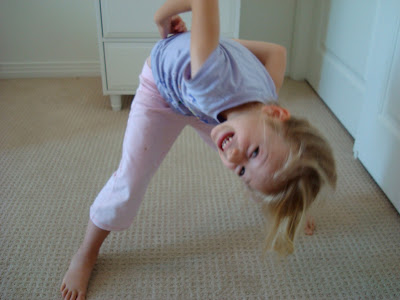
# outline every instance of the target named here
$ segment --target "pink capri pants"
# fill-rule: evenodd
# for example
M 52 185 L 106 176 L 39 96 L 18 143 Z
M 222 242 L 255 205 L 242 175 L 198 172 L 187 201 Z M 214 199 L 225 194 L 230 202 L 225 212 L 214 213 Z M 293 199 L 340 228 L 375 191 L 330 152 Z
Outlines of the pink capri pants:
M 210 132 L 213 126 L 204 123 L 194 117 L 183 116 L 174 112 L 160 94 L 156 86 L 150 67 L 145 62 L 140 78 L 140 83 L 132 103 L 123 143 L 122 156 L 118 170 L 112 175 L 95 200 L 90 208 L 90 217 L 93 223 L 99 228 L 110 231 L 126 230 L 131 224 L 136 215 L 149 183 L 164 158 L 182 130 L 187 125 L 192 126 L 206 143 L 216 149 L 210 137 Z

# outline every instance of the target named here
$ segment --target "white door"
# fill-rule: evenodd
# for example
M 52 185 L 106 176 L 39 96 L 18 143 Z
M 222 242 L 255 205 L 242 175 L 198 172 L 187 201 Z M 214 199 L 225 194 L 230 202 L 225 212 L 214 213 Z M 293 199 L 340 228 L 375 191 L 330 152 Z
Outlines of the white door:
M 313 40 L 310 53 L 310 67 L 306 78 L 328 106 L 355 139 L 354 152 L 400 213 L 400 0 L 316 0 L 314 8 L 313 33 Z
M 372 33 L 375 29 L 375 20 L 377 8 L 380 2 L 384 2 L 387 0 L 316 0 L 314 7 L 313 33 L 312 31 L 313 40 L 310 51 L 310 67 L 306 78 L 312 86 L 349 132 L 355 137 L 363 103 L 366 84 L 366 69 L 372 43 Z
M 357 134 L 354 150 L 361 161 L 400 213 L 400 0 L 382 0 L 379 7 L 376 26 L 366 84 L 365 104 L 361 116 L 359 130 Z

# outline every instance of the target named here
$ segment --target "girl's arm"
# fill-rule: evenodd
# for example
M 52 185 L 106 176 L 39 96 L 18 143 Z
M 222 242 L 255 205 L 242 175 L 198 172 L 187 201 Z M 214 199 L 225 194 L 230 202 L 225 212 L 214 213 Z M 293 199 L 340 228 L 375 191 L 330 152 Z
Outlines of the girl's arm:
M 181 19 L 177 15 L 181 13 L 186 12 L 191 10 L 191 4 L 192 0 L 167 0 L 156 12 L 154 16 L 154 20 L 157 26 L 159 31 L 162 38 L 166 38 L 170 33 L 175 33 L 180 31 L 174 28 L 175 23 L 181 23 Z M 175 21 L 178 20 L 178 22 Z
M 173 33 L 172 28 L 172 17 L 180 13 L 188 11 L 192 11 L 192 18 L 191 41 L 190 47 L 191 63 L 191 75 L 193 78 L 203 64 L 218 45 L 219 41 L 219 35 L 220 31 L 219 24 L 219 11 L 218 0 L 167 0 L 161 8 L 155 14 L 154 19 L 163 38 L 167 37 L 168 33 Z
M 220 26 L 219 21 L 219 11 L 218 0 L 192 0 L 192 21 L 190 53 L 191 55 L 191 76 L 194 77 L 211 53 L 215 50 L 219 43 Z
M 276 92 L 278 93 L 283 83 L 285 73 L 286 69 L 286 50 L 283 46 L 276 44 L 264 42 L 256 41 L 240 40 L 236 40 L 252 52 L 260 61 L 264 65 L 271 77 L 274 82 L 276 88 Z

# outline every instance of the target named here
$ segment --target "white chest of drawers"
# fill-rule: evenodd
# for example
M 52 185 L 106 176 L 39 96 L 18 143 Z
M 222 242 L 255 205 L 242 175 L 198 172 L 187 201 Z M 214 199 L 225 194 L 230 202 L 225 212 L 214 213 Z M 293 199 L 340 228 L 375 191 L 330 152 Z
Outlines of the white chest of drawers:
M 147 57 L 148 57 L 153 46 L 160 38 L 156 26 L 153 21 L 153 16 L 156 11 L 164 2 L 164 0 L 95 0 L 95 4 L 97 20 L 98 41 L 102 79 L 103 93 L 110 96 L 112 110 L 121 110 L 121 95 L 134 95 L 139 83 L 139 74 Z M 239 33 L 240 7 L 240 0 L 219 0 L 220 10 L 221 35 L 231 38 L 237 38 Z M 191 18 L 190 12 L 182 15 L 182 16 L 190 30 Z

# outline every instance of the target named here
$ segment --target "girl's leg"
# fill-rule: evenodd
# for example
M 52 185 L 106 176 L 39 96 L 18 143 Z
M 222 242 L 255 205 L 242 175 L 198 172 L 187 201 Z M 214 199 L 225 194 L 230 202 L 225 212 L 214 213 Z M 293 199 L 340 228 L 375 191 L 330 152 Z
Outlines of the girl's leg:
M 96 226 L 90 220 L 89 222 L 84 240 L 79 249 L 72 259 L 68 270 L 63 280 L 61 288 L 61 292 L 64 299 L 79 299 L 77 300 L 85 299 L 88 282 L 99 253 L 100 248 L 106 238 L 110 232 L 101 229 Z
M 125 230 L 130 226 L 139 209 L 139 207 L 151 179 L 176 139 L 190 118 L 176 114 L 159 94 L 152 78 L 150 68 L 145 64 L 145 69 L 150 72 L 146 78 L 141 77 L 141 84 L 133 101 L 124 139 L 121 162 L 117 171 L 113 174 L 95 200 L 90 210 L 90 218 L 95 225 L 103 230 L 114 231 Z
M 105 239 L 112 230 L 122 230 L 129 227 L 137 212 L 150 180 L 170 148 L 185 125 L 188 118 L 175 114 L 160 96 L 152 78 L 150 69 L 145 65 L 141 77 L 141 82 L 133 102 L 124 138 L 122 158 L 118 170 L 113 174 L 96 199 L 91 207 L 90 214 L 90 220 L 84 241 L 72 260 L 69 269 L 65 275 L 61 289 L 64 299 L 84 299 L 89 279 L 100 248 Z

